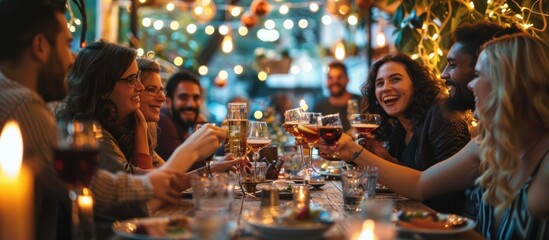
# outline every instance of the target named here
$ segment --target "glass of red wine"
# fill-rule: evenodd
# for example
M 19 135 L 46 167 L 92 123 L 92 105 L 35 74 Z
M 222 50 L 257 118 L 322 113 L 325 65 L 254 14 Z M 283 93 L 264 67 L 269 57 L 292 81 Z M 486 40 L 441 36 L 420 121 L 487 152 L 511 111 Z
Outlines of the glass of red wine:
M 94 174 L 97 168 L 98 163 L 99 149 L 98 139 L 102 137 L 101 127 L 96 121 L 84 121 L 76 120 L 68 122 L 60 122 L 58 126 L 59 134 L 58 146 L 53 149 L 55 168 L 59 177 L 65 182 L 69 191 L 69 196 L 72 201 L 72 239 L 95 239 L 93 219 L 93 199 L 89 189 Z
M 213 159 L 214 154 L 212 154 L 212 155 L 205 159 L 206 163 L 206 173 L 207 177 L 213 177 L 210 165 L 210 163 Z M 214 123 L 198 123 L 195 128 L 194 131 L 196 131 L 202 127 L 208 125 L 212 126 L 216 126 L 216 124 Z
M 331 146 L 335 145 L 341 136 L 343 132 L 343 130 L 339 113 L 331 114 L 319 117 L 317 120 L 319 136 L 326 142 L 326 144 Z M 328 160 L 341 160 L 337 157 L 337 153 L 332 154 L 323 154 L 323 157 Z

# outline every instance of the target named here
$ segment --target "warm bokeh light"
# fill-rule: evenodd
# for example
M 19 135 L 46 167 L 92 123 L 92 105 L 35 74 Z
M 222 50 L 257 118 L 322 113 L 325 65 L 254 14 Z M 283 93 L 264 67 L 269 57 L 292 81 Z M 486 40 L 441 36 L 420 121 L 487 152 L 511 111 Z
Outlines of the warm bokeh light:
M 199 74 L 203 76 L 207 74 L 208 74 L 208 67 L 204 65 L 201 65 L 198 69 Z
M 181 66 L 183 63 L 183 58 L 179 56 L 175 58 L 173 62 L 176 66 Z
M 336 59 L 341 61 L 342 60 L 346 57 L 346 53 L 345 46 L 343 42 L 344 41 L 338 41 L 335 46 L 334 55 L 334 56 Z
M 319 10 L 319 6 L 316 2 L 312 2 L 309 6 L 309 10 L 314 13 L 318 11 Z
M 233 69 L 234 73 L 238 75 L 243 73 L 243 67 L 240 65 L 236 65 Z
M 329 15 L 324 15 L 321 19 L 322 23 L 325 25 L 329 25 L 331 24 L 333 20 L 331 16 Z
M 211 35 L 215 32 L 215 28 L 211 25 L 208 25 L 207 27 L 206 25 L 205 32 L 207 35 Z
M 242 12 L 243 11 L 242 7 L 239 7 L 234 6 L 230 7 L 230 12 L 233 17 L 235 17 L 239 16 Z
M 248 33 L 248 29 L 246 27 L 242 26 L 240 27 L 239 27 L 238 31 L 239 35 L 244 36 L 246 36 Z
M 171 2 L 166 5 L 166 10 L 171 12 L 172 11 L 176 8 L 175 7 L 174 3 Z
M 194 34 L 196 31 L 197 30 L 197 26 L 194 24 L 189 24 L 188 26 L 187 24 L 186 31 L 190 34 Z
M 309 23 L 308 22 L 306 19 L 300 19 L 298 23 L 299 27 L 303 29 L 307 28 Z
M 300 73 L 300 69 L 299 66 L 294 66 L 296 65 L 292 66 L 291 66 L 290 71 L 293 75 L 297 75 Z
M 349 24 L 354 26 L 355 25 L 358 23 L 358 19 L 356 15 L 352 14 L 354 15 L 350 15 L 347 19 L 347 21 Z
M 179 26 L 179 22 L 175 21 L 172 21 L 170 24 L 170 29 L 174 30 L 174 31 L 179 29 L 180 25 Z
M 163 28 L 164 24 L 162 20 L 156 20 L 155 22 L 154 20 L 153 27 L 154 29 L 159 31 L 160 30 Z
M 269 19 L 270 20 L 266 20 L 264 24 L 264 25 L 266 29 L 271 30 L 275 28 L 276 26 L 275 22 L 274 21 Z
M 383 32 L 379 32 L 376 37 L 376 43 L 378 47 L 384 47 L 386 44 L 386 37 L 384 33 Z
M 287 4 L 284 4 L 280 6 L 279 11 L 280 14 L 285 15 L 289 12 L 289 8 Z
M 306 111 L 308 110 L 308 106 L 305 100 L 303 99 L 301 99 L 299 103 L 300 108 L 304 110 L 302 111 Z
M 210 21 L 215 17 L 217 9 L 216 8 L 215 2 L 212 0 L 195 0 L 192 10 L 192 14 L 194 18 L 195 19 L 199 22 L 201 23 L 205 23 Z
M 0 135 L 0 153 L 3 155 L 0 159 L 0 171 L 4 172 L 6 176 L 14 177 L 18 175 L 21 167 L 23 154 L 23 142 L 19 125 L 14 121 L 12 120 L 7 122 L 4 126 Z
M 254 113 L 254 118 L 258 120 L 262 119 L 263 118 L 263 114 L 262 111 L 258 110 L 257 109 Z
M 233 41 L 231 35 L 225 35 L 222 42 L 222 51 L 225 53 L 229 53 L 233 51 Z
M 137 51 L 137 56 L 140 57 L 144 55 L 144 49 L 142 48 L 138 48 Z
M 268 76 L 266 72 L 264 71 L 260 71 L 258 74 L 258 78 L 260 81 L 264 81 L 266 80 Z
M 284 20 L 283 24 L 284 28 L 289 30 L 293 28 L 294 27 L 294 23 L 291 19 L 287 19 L 285 20 Z
M 229 27 L 226 25 L 221 25 L 220 27 L 219 25 L 218 31 L 221 35 L 225 35 L 228 34 L 229 30 Z

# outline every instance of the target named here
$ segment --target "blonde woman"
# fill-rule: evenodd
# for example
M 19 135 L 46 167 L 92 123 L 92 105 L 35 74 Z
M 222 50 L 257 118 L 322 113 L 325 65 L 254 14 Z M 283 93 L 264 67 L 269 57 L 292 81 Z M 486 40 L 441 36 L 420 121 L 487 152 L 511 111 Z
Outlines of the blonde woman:
M 476 114 L 483 126 L 480 135 L 469 143 L 457 154 L 421 172 L 386 161 L 365 150 L 345 134 L 334 148 L 321 143 L 320 150 L 329 153 L 338 152 L 340 158 L 354 162 L 359 165 L 374 165 L 380 168 L 379 181 L 395 191 L 410 198 L 420 200 L 448 192 L 475 186 L 479 197 L 480 210 L 477 219 L 477 230 L 488 239 L 549 239 L 549 233 L 549 154 L 549 82 L 547 78 L 549 74 L 549 46 L 537 38 L 523 34 L 516 34 L 489 41 L 479 56 L 475 69 L 477 76 L 469 85 L 475 96 L 476 106 Z

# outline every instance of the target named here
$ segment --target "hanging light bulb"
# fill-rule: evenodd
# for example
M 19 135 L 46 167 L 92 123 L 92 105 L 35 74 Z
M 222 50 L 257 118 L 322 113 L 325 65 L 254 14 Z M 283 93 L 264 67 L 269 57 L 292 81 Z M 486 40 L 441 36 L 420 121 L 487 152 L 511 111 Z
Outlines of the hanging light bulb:
M 196 0 L 193 5 L 192 12 L 193 17 L 199 22 L 204 23 L 211 21 L 215 16 L 216 14 L 216 6 L 213 0 Z
M 345 58 L 346 54 L 345 46 L 343 41 L 339 41 L 335 44 L 334 51 L 334 56 L 336 59 L 341 61 L 342 60 Z
M 376 43 L 378 47 L 384 47 L 386 44 L 386 37 L 384 33 L 383 32 L 379 32 L 376 37 Z
M 326 9 L 332 16 L 339 17 L 343 17 L 349 14 L 351 9 L 350 3 L 349 0 L 327 0 L 326 3 Z
M 250 9 L 251 13 L 256 16 L 261 17 L 265 16 L 269 14 L 271 10 L 271 7 L 270 3 L 266 0 L 254 0 L 251 4 Z
M 226 34 L 223 39 L 221 48 L 224 53 L 228 53 L 232 52 L 233 48 L 233 42 L 231 34 Z

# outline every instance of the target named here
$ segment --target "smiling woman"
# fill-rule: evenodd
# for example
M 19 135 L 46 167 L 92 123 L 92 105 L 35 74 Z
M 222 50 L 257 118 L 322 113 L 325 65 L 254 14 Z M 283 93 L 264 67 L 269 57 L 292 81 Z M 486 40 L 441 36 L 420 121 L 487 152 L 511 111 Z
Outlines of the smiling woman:
M 442 103 L 445 99 L 443 92 L 442 82 L 423 66 L 406 55 L 402 54 L 387 55 L 374 63 L 368 76 L 367 82 L 362 89 L 363 94 L 370 104 L 365 111 L 381 114 L 382 122 L 379 128 L 373 132 L 377 140 L 387 142 L 387 149 L 383 148 L 381 143 L 371 139 L 362 141 L 367 149 L 388 160 L 395 161 L 414 169 L 422 171 L 459 151 L 470 140 L 464 114 L 442 108 Z M 445 212 L 461 213 L 463 211 L 464 197 L 463 192 L 457 192 L 444 197 L 428 200 L 426 204 L 438 211 Z

